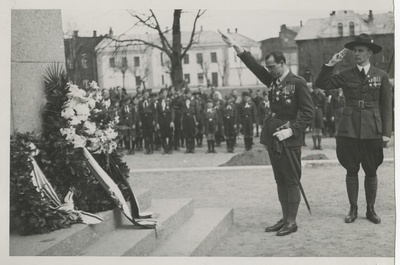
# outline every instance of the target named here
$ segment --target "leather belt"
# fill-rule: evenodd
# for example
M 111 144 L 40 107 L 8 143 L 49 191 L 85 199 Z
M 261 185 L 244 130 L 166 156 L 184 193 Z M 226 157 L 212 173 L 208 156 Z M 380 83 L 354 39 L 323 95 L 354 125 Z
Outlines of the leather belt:
M 357 107 L 361 109 L 367 108 L 378 107 L 379 105 L 379 103 L 377 102 L 373 102 L 362 100 L 349 100 L 344 104 L 347 106 L 353 106 Z

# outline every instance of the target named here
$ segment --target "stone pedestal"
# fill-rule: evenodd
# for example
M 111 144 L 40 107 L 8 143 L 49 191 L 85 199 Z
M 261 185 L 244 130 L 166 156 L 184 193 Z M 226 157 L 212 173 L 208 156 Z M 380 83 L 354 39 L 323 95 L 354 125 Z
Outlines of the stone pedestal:
M 55 62 L 61 63 L 65 66 L 65 60 L 63 38 L 61 14 L 61 10 L 12 10 L 11 15 L 11 120 L 11 132 L 15 131 L 24 132 L 41 132 L 41 113 L 45 105 L 44 84 L 44 80 L 45 70 L 47 66 Z

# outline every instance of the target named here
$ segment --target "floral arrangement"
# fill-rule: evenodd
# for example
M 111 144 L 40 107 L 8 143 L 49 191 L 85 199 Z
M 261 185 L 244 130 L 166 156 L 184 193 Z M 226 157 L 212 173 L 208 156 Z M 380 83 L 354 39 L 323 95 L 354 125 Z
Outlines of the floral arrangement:
M 88 167 L 81 147 L 86 146 L 100 165 L 118 186 L 127 201 L 130 197 L 129 189 L 121 179 L 121 175 L 125 178 L 129 178 L 129 169 L 122 159 L 123 155 L 116 151 L 116 141 L 117 133 L 114 129 L 119 120 L 110 108 L 109 100 L 102 98 L 100 88 L 93 81 L 88 91 L 79 88 L 75 85 L 68 82 L 68 77 L 60 64 L 53 64 L 46 70 L 45 83 L 46 104 L 42 114 L 42 131 L 40 137 L 32 136 L 19 137 L 13 136 L 11 141 L 14 146 L 24 146 L 33 142 L 41 152 L 35 158 L 43 173 L 51 184 L 59 198 L 64 198 L 71 188 L 74 190 L 73 200 L 76 209 L 93 213 L 114 209 L 115 205 Z M 11 228 L 20 229 L 23 234 L 33 234 L 42 233 L 65 227 L 72 223 L 62 214 L 50 212 L 49 202 L 45 200 L 33 188 L 29 177 L 32 169 L 27 154 L 21 155 L 21 148 L 11 148 L 11 158 L 10 207 L 10 223 L 18 224 Z M 38 214 L 50 217 L 34 221 Z M 114 167 L 110 166 L 109 160 L 112 160 Z M 29 202 L 22 205 L 21 202 Z

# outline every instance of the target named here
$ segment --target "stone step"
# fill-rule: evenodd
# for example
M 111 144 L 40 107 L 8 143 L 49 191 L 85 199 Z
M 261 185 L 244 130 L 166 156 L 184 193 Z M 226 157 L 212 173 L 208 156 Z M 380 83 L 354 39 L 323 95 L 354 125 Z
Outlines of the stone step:
M 10 234 L 10 256 L 34 256 L 38 255 L 49 256 L 63 256 L 76 255 L 89 245 L 105 234 L 115 229 L 119 225 L 121 224 L 122 217 L 119 209 L 116 209 L 99 213 L 97 214 L 103 218 L 102 223 L 94 225 L 75 224 L 68 228 L 54 231 L 47 234 L 24 236 L 19 235 L 15 230 Z M 150 207 L 151 203 L 151 190 L 137 189 L 134 192 L 142 211 Z
M 123 224 L 115 230 L 105 235 L 80 253 L 78 255 L 89 256 L 145 256 L 149 254 L 162 244 L 165 240 L 188 220 L 192 216 L 194 211 L 192 199 L 157 199 L 152 201 L 152 205 L 147 211 L 160 214 L 157 220 L 159 227 L 157 230 L 151 229 L 135 229 L 129 221 L 125 217 L 123 220 Z
M 194 215 L 175 233 L 161 246 L 150 254 L 150 256 L 173 256 L 177 257 L 188 256 L 205 256 L 210 252 L 226 233 L 233 223 L 233 209 L 223 208 L 198 208 L 194 210 Z

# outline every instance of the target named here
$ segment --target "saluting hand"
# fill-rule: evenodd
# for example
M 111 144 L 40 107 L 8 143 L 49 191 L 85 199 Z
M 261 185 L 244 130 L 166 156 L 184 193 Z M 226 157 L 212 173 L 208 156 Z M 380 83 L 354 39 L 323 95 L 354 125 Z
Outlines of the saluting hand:
M 231 36 L 223 34 L 219 29 L 218 31 L 221 35 L 222 40 L 229 46 L 227 47 L 231 47 L 236 44 L 236 42 Z
M 327 65 L 329 66 L 333 66 L 340 62 L 344 57 L 347 54 L 348 50 L 349 49 L 345 48 L 338 53 L 334 54 L 331 60 L 329 61 Z

